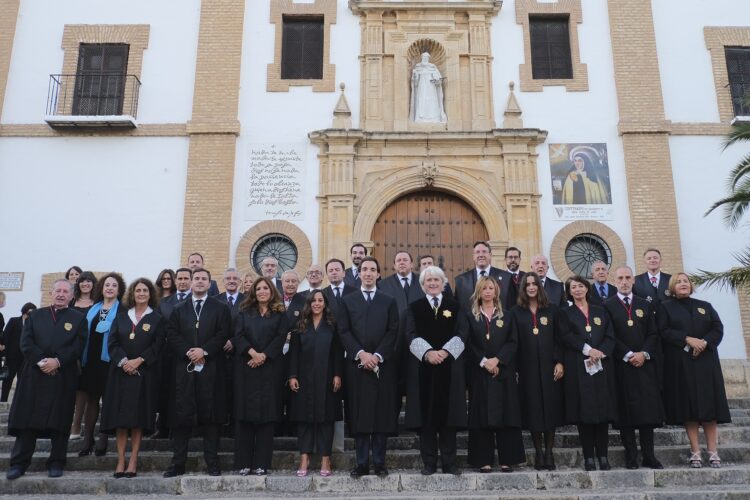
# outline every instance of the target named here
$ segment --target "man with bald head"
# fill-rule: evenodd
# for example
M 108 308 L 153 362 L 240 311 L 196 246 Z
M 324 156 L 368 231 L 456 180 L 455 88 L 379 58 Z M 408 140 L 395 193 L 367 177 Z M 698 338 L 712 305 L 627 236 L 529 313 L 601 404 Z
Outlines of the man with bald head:
M 308 293 L 317 290 L 321 290 L 322 288 L 323 279 L 324 275 L 322 267 L 318 264 L 312 264 L 308 269 L 306 274 L 306 278 L 308 282 Z
M 539 276 L 542 282 L 545 292 L 550 303 L 559 306 L 567 305 L 567 302 L 564 291 L 564 286 L 562 283 L 547 276 L 548 268 L 549 270 L 548 260 L 546 256 L 540 254 L 532 257 L 531 262 L 531 270 Z
M 593 282 L 587 297 L 588 302 L 597 305 L 603 305 L 604 301 L 613 296 L 616 295 L 617 291 L 616 287 L 608 283 L 609 271 L 609 265 L 599 259 L 592 264 L 592 270 Z
M 625 464 L 627 469 L 638 469 L 638 452 L 634 433 L 638 429 L 641 447 L 642 465 L 654 469 L 663 469 L 662 465 L 656 458 L 654 452 L 654 428 L 662 425 L 664 417 L 657 366 L 658 358 L 661 352 L 660 345 L 661 340 L 656 323 L 653 305 L 645 299 L 633 294 L 634 279 L 633 270 L 626 266 L 620 266 L 615 271 L 615 281 L 618 293 L 603 303 L 610 316 L 616 340 L 613 356 L 615 368 L 620 435 L 625 451 Z
M 23 475 L 30 464 L 38 437 L 51 438 L 51 451 L 47 462 L 48 476 L 54 478 L 62 476 L 66 461 L 68 442 L 78 382 L 78 363 L 88 331 L 88 326 L 85 315 L 67 306 L 73 297 L 73 286 L 67 280 L 59 279 L 53 283 L 50 293 L 52 305 L 33 311 L 24 324 L 20 344 L 25 361 L 9 413 L 8 434 L 16 437 L 10 458 L 10 467 L 6 474 L 7 480 L 13 480 Z
M 278 261 L 275 257 L 269 256 L 262 260 L 261 265 L 261 274 L 275 283 L 279 293 L 283 295 L 283 284 L 281 279 L 277 278 L 278 268 Z

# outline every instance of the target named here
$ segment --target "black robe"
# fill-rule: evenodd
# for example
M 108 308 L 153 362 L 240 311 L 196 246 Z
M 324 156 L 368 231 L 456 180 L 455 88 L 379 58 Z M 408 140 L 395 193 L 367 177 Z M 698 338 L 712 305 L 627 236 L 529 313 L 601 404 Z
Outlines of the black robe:
M 538 334 L 533 333 L 533 318 L 530 310 L 519 306 L 514 307 L 510 312 L 518 341 L 517 363 L 519 376 L 518 380 L 521 396 L 521 409 L 523 428 L 535 432 L 548 431 L 565 424 L 564 407 L 564 394 L 563 379 L 554 381 L 554 368 L 557 363 L 564 363 L 564 348 L 562 344 L 562 337 L 568 327 L 566 318 L 554 304 L 536 311 Z
M 485 316 L 481 314 L 477 321 L 471 311 L 461 310 L 458 327 L 461 337 L 466 339 L 467 351 L 469 399 L 468 428 L 495 429 L 514 427 L 521 428 L 521 415 L 518 384 L 516 377 L 516 358 L 518 342 L 514 329 L 511 316 L 507 312 L 502 318 L 494 317 L 489 321 L 489 339 L 487 339 L 488 325 Z M 500 360 L 499 366 L 500 371 L 498 376 L 494 377 L 484 368 L 479 366 L 483 357 L 488 359 L 496 357 Z
M 321 321 L 316 329 L 311 322 L 306 329 L 293 331 L 288 355 L 289 361 L 289 378 L 296 377 L 300 385 L 299 391 L 291 393 L 289 404 L 290 408 L 290 420 L 297 422 L 312 423 L 333 422 L 341 419 L 341 391 L 333 392 L 333 376 L 342 377 L 343 367 L 343 348 L 340 342 L 336 325 Z
M 723 325 L 717 313 L 710 303 L 692 298 L 676 299 L 661 301 L 657 320 L 662 339 L 664 358 L 664 385 L 663 396 L 667 425 L 681 425 L 688 421 L 730 423 L 731 419 L 726 396 L 724 381 L 719 358 L 718 348 L 723 336 Z M 707 348 L 696 359 L 692 355 L 692 350 L 684 352 L 686 336 L 702 339 L 707 342 Z
M 15 367 L 17 372 L 21 367 L 23 360 L 23 353 L 21 352 L 20 341 L 23 328 L 23 316 L 11 318 L 0 336 L 0 344 L 5 345 L 5 350 L 0 354 L 3 356 L 8 367 Z
M 222 348 L 230 336 L 231 322 L 229 306 L 213 297 L 206 296 L 202 307 L 199 323 L 194 310 L 192 297 L 174 307 L 167 328 L 167 344 L 174 360 L 170 390 L 170 427 L 175 428 L 206 424 L 223 424 L 226 420 L 226 408 L 225 379 L 225 359 Z M 201 372 L 187 372 L 187 367 L 190 361 L 186 354 L 192 347 L 199 347 L 208 353 L 205 357 L 205 365 Z
M 20 431 L 28 430 L 41 431 L 44 436 L 56 432 L 69 433 L 72 422 L 76 388 L 78 384 L 79 360 L 83 350 L 88 324 L 84 315 L 70 308 L 57 311 L 55 322 L 49 306 L 32 311 L 24 325 L 21 340 L 21 347 L 25 360 L 17 385 L 9 415 L 8 434 L 14 436 Z M 43 373 L 37 364 L 42 358 L 57 358 L 61 365 L 56 375 L 48 375 Z
M 417 351 L 424 349 L 440 350 L 455 337 L 453 349 L 461 349 L 464 342 L 456 327 L 459 316 L 459 303 L 444 295 L 436 314 L 429 298 L 425 297 L 410 304 L 406 316 L 406 347 L 408 355 L 406 370 L 406 406 L 405 427 L 409 429 L 419 429 L 423 427 L 439 429 L 444 427 L 463 428 L 467 425 L 465 362 L 466 355 L 462 352 L 456 359 L 451 355 L 439 365 L 433 365 L 422 359 L 417 359 L 411 348 L 413 344 Z
M 397 340 L 399 325 L 399 317 L 396 301 L 391 296 L 379 291 L 374 294 L 371 303 L 367 303 L 361 291 L 347 295 L 343 300 L 339 316 L 340 321 L 339 330 L 340 338 L 346 352 L 345 367 L 349 429 L 352 434 L 367 434 L 378 433 L 395 434 L 397 430 L 397 389 L 398 363 L 395 357 L 395 345 Z M 379 365 L 379 377 L 372 371 L 358 367 L 359 361 L 355 358 L 360 349 L 372 354 L 379 353 L 384 360 Z
M 563 342 L 566 348 L 565 355 L 565 374 L 564 378 L 566 415 L 567 422 L 574 424 L 591 424 L 617 421 L 617 404 L 614 367 L 612 359 L 615 345 L 614 333 L 608 313 L 600 306 L 589 304 L 589 316 L 591 332 L 586 332 L 586 318 L 575 304 L 561 310 L 566 316 L 569 327 L 563 337 Z M 603 371 L 590 376 L 586 371 L 583 361 L 589 358 L 581 353 L 585 343 L 603 352 L 607 356 L 602 359 Z
M 660 341 L 653 307 L 648 301 L 634 295 L 631 304 L 630 317 L 623 302 L 616 296 L 605 301 L 604 306 L 610 316 L 616 340 L 615 347 L 612 357 L 615 368 L 619 414 L 618 426 L 659 426 L 663 423 L 664 415 L 657 367 L 661 356 Z M 646 351 L 650 358 L 639 369 L 622 360 L 628 352 L 636 352 Z M 633 322 L 633 326 L 627 326 L 630 318 Z
M 267 423 L 279 421 L 281 417 L 282 391 L 284 383 L 285 367 L 282 351 L 289 328 L 286 312 L 270 312 L 261 317 L 257 309 L 250 309 L 239 313 L 235 321 L 235 335 L 232 342 L 235 350 L 234 367 L 234 394 L 235 402 L 234 409 L 235 421 L 258 423 Z M 251 348 L 266 355 L 266 361 L 260 366 L 252 369 L 247 363 L 251 360 L 248 352 Z
M 135 328 L 124 307 L 119 311 L 110 331 L 108 346 L 111 361 L 106 391 L 104 395 L 100 425 L 104 433 L 112 433 L 119 428 L 129 429 L 140 428 L 144 434 L 150 434 L 154 428 L 157 399 L 160 352 L 163 346 L 165 333 L 165 325 L 161 316 L 156 311 L 143 316 Z M 138 369 L 139 375 L 128 375 L 117 364 L 124 358 L 130 360 L 141 357 L 145 360 Z

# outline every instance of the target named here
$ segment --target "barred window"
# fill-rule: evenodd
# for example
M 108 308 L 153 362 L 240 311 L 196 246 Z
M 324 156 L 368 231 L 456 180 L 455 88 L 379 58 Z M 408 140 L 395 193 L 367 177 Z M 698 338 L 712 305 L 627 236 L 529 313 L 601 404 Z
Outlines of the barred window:
M 323 79 L 323 72 L 324 26 L 324 17 L 300 17 L 284 16 L 283 21 L 281 72 L 281 79 Z
M 731 97 L 735 116 L 750 116 L 750 106 L 747 101 L 750 96 L 750 47 L 726 47 L 725 52 Z
M 78 63 L 76 74 L 73 110 L 73 115 L 118 115 L 122 114 L 124 92 L 129 48 L 128 44 L 80 44 Z
M 529 23 L 532 70 L 532 78 L 537 79 L 573 79 L 569 29 L 569 17 L 529 16 Z

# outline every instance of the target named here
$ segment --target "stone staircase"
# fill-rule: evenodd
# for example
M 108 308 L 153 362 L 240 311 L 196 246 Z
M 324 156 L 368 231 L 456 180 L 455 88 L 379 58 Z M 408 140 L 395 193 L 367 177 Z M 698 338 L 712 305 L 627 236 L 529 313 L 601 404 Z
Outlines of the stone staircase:
M 666 468 L 662 470 L 641 469 L 632 471 L 623 468 L 624 454 L 617 431 L 610 430 L 610 461 L 614 467 L 613 471 L 588 473 L 582 470 L 582 456 L 575 428 L 570 425 L 559 429 L 556 438 L 555 459 L 559 470 L 539 472 L 533 469 L 533 448 L 526 432 L 527 465 L 509 474 L 498 473 L 479 474 L 467 468 L 461 476 L 438 474 L 427 477 L 420 475 L 421 463 L 418 448 L 418 437 L 408 431 L 389 439 L 387 461 L 391 474 L 383 479 L 372 476 L 352 480 L 347 473 L 354 464 L 353 439 L 345 439 L 345 452 L 333 454 L 334 475 L 325 479 L 315 474 L 299 479 L 292 472 L 297 466 L 296 438 L 276 437 L 272 472 L 266 477 L 241 477 L 232 468 L 233 439 L 222 437 L 220 458 L 224 476 L 206 476 L 200 439 L 191 439 L 187 475 L 164 480 L 160 475 L 169 465 L 171 457 L 170 441 L 144 439 L 141 450 L 138 478 L 112 479 L 116 463 L 115 440 L 110 438 L 107 456 L 78 457 L 82 440 L 71 440 L 65 477 L 53 480 L 46 477 L 45 463 L 50 444 L 48 440 L 39 440 L 31 466 L 24 477 L 14 481 L 0 480 L 0 495 L 39 497 L 54 494 L 92 496 L 104 494 L 117 496 L 148 495 L 150 499 L 179 494 L 186 498 L 241 497 L 251 493 L 253 497 L 303 496 L 307 497 L 410 498 L 518 498 L 583 499 L 606 498 L 645 499 L 750 498 L 750 398 L 735 398 L 730 400 L 733 423 L 719 426 L 719 450 L 724 466 L 720 469 L 688 469 L 686 463 L 689 446 L 684 429 L 676 427 L 658 428 L 655 433 L 656 454 Z M 8 468 L 13 437 L 3 436 L 0 440 L 0 471 Z M 458 433 L 458 464 L 465 467 L 467 433 Z M 9 405 L 0 402 L 0 424 L 6 425 Z M 310 472 L 317 472 L 318 462 L 314 460 Z

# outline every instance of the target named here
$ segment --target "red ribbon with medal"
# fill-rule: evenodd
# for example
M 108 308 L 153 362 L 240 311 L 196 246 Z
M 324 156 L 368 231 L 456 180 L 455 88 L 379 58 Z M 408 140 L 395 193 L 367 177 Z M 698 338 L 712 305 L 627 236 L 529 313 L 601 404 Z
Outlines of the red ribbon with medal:
M 532 332 L 535 336 L 539 334 L 539 329 L 537 325 L 537 320 L 536 313 L 532 311 L 531 313 L 532 319 Z
M 628 315 L 628 319 L 627 324 L 630 327 L 634 326 L 634 322 L 632 319 L 632 310 L 633 304 L 631 303 L 627 305 L 620 299 L 621 304 L 622 304 L 626 311 Z
M 581 307 L 577 306 L 579 310 L 584 316 L 586 320 L 586 322 L 585 331 L 589 333 L 592 331 L 592 327 L 590 325 L 590 320 L 589 315 L 588 313 L 584 313 L 583 309 Z

